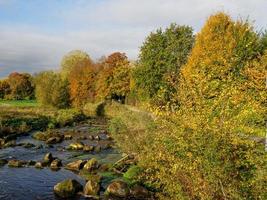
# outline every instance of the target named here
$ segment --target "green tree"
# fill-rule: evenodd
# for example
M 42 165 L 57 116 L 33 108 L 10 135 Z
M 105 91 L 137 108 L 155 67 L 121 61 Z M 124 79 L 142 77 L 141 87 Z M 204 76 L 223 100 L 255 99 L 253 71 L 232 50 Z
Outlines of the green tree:
M 150 34 L 146 39 L 141 48 L 138 62 L 137 67 L 134 73 L 135 85 L 138 91 L 140 90 L 142 96 L 146 99 L 154 101 L 154 103 L 161 105 L 165 105 L 172 100 L 173 93 L 176 93 L 176 89 L 174 87 L 177 83 L 177 77 L 179 73 L 181 66 L 186 63 L 189 54 L 192 48 L 194 41 L 193 31 L 191 27 L 185 26 L 179 26 L 175 24 L 171 24 L 164 32 L 160 29 L 155 32 Z
M 43 105 L 47 106 L 51 106 L 59 108 L 64 108 L 69 106 L 69 99 L 68 82 L 67 80 L 62 78 L 61 75 L 52 71 L 45 71 L 36 75 L 34 79 L 36 87 L 35 93 L 37 101 Z
M 73 68 L 81 66 L 86 66 L 91 64 L 93 62 L 87 53 L 80 50 L 73 50 L 64 56 L 61 62 L 61 73 L 63 77 L 64 78 L 68 78 L 69 75 Z
M 263 53 L 266 49 L 267 51 L 267 30 L 266 30 L 260 34 L 260 43 L 262 51 Z

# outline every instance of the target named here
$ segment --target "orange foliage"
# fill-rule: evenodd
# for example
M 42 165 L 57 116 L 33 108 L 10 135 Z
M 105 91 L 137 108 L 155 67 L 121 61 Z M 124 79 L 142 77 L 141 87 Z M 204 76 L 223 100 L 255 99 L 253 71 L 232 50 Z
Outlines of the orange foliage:
M 90 102 L 94 101 L 95 93 L 95 76 L 96 74 L 94 69 L 94 65 L 95 64 L 86 62 L 83 66 L 81 63 L 73 68 L 70 73 L 69 76 L 70 98 L 73 106 L 78 107 L 82 106 L 84 104 L 89 101 Z

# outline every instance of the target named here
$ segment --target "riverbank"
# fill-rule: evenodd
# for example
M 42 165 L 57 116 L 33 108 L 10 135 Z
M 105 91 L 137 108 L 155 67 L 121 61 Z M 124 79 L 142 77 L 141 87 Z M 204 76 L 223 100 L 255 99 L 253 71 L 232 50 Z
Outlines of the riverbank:
M 101 117 L 85 115 L 82 119 L 70 114 L 66 117 L 61 117 L 60 113 L 68 114 L 70 110 L 63 111 L 50 109 L 38 108 L 17 108 L 5 107 L 5 111 L 1 113 L 1 127 L 2 145 L 0 149 L 0 158 L 2 166 L 0 167 L 1 181 L 0 193 L 2 199 L 57 199 L 64 196 L 67 192 L 70 198 L 82 199 L 86 196 L 92 196 L 97 199 L 104 199 L 108 198 L 116 199 L 127 198 L 136 199 L 151 199 L 152 195 L 147 189 L 135 181 L 135 161 L 134 157 L 121 153 L 114 144 L 114 142 L 108 131 L 108 119 Z M 56 185 L 61 183 L 67 180 L 75 180 L 82 186 L 83 190 L 71 191 L 60 192 L 58 188 L 65 189 Z M 46 123 L 41 127 L 37 122 L 43 117 L 47 119 Z M 29 129 L 21 128 L 24 123 Z M 6 127 L 11 128 L 6 132 Z M 46 158 L 52 158 L 48 162 Z M 121 194 L 117 191 L 125 191 Z M 15 135 L 11 139 L 10 135 Z M 92 186 L 96 186 L 93 191 Z M 67 182 L 71 184 L 74 182 Z M 19 187 L 12 187 L 15 185 Z

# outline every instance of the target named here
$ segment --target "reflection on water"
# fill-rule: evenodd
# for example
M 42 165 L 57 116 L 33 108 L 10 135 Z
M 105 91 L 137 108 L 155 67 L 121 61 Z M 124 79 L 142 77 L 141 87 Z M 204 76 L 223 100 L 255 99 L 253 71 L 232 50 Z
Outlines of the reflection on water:
M 33 168 L 9 168 L 6 166 L 0 169 L 0 199 L 11 200 L 26 200 L 35 199 L 44 200 L 55 199 L 53 192 L 53 188 L 55 184 L 65 179 L 70 178 L 75 179 L 84 185 L 84 181 L 80 177 L 69 171 L 62 169 L 56 172 L 51 170 L 47 168 L 41 170 Z

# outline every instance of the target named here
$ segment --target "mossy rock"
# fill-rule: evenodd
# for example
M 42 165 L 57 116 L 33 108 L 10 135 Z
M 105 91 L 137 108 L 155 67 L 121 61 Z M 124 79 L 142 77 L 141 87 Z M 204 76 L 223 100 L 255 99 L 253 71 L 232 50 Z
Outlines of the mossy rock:
M 93 159 L 88 160 L 86 164 L 84 165 L 83 169 L 88 171 L 92 171 L 98 169 L 99 165 L 98 162 L 95 158 L 91 158 Z
M 25 161 L 17 160 L 11 160 L 8 162 L 8 166 L 11 167 L 16 167 L 17 168 L 22 167 L 27 163 Z
M 45 141 L 46 139 L 44 132 L 36 132 L 35 135 L 34 133 L 32 137 L 37 140 Z
M 78 160 L 67 164 L 65 168 L 69 170 L 76 171 L 77 171 L 81 170 L 84 166 L 86 162 L 87 161 L 80 160 Z
M 73 142 L 75 143 L 71 143 L 67 148 L 69 150 L 83 150 L 84 146 L 85 145 L 81 142 Z
M 130 194 L 130 190 L 127 183 L 121 180 L 116 180 L 114 181 L 110 184 L 108 186 L 106 190 L 105 194 L 109 196 L 123 198 L 127 198 Z
M 84 188 L 84 195 L 89 196 L 98 196 L 100 192 L 100 181 L 96 179 L 91 179 L 93 180 L 89 180 L 86 184 Z
M 54 186 L 54 193 L 58 196 L 62 198 L 69 198 L 75 196 L 78 192 L 83 190 L 83 186 L 80 183 L 73 179 L 68 179 L 59 183 Z

